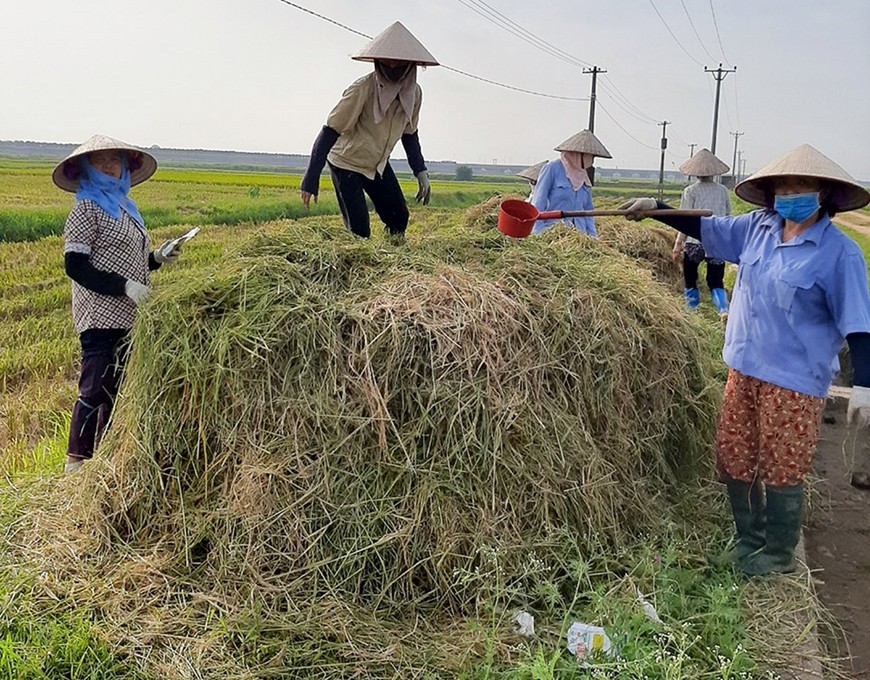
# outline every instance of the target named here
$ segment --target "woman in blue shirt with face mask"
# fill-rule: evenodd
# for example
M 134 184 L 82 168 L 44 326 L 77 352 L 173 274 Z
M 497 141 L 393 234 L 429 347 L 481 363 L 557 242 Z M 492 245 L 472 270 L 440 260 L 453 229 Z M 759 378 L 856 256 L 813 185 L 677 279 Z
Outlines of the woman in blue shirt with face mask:
M 825 398 L 839 366 L 837 356 L 846 340 L 852 356 L 854 384 L 847 419 L 861 431 L 870 429 L 870 294 L 866 262 L 859 246 L 831 223 L 832 215 L 870 204 L 870 194 L 840 167 L 809 145 L 803 145 L 754 174 L 736 187 L 737 196 L 763 208 L 740 216 L 699 218 L 665 217 L 656 218 L 701 241 L 708 256 L 740 264 L 732 299 L 723 355 L 729 370 L 716 440 L 717 467 L 722 481 L 727 485 L 738 538 L 734 556 L 740 568 L 749 575 L 794 571 L 794 551 L 801 532 L 804 475 L 809 471 L 816 448 Z M 667 206 L 647 197 L 628 201 L 621 208 L 634 211 Z

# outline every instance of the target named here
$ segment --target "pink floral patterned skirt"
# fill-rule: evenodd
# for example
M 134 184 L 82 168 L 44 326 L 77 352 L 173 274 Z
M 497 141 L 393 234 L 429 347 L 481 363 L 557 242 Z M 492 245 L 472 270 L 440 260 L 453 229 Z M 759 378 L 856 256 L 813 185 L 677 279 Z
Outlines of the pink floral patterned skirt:
M 777 488 L 799 485 L 810 468 L 815 453 L 825 403 L 824 399 L 785 389 L 745 375 L 731 369 L 728 375 L 716 439 L 717 468 L 721 478 L 750 482 L 758 478 L 766 484 Z

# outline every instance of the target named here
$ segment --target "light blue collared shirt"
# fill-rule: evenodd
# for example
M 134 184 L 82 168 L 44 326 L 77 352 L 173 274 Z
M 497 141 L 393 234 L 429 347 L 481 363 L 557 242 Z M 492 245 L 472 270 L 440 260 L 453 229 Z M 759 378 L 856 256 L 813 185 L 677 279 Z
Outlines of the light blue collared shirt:
M 573 188 L 560 158 L 548 162 L 541 170 L 530 201 L 540 212 L 557 210 L 566 211 L 584 211 L 593 209 L 590 188 L 583 184 L 576 192 Z M 580 232 L 597 238 L 597 234 L 594 224 L 594 219 L 590 217 L 565 218 L 566 223 L 572 224 Z M 539 234 L 560 220 L 537 220 L 533 229 L 533 234 Z
M 825 397 L 839 367 L 837 355 L 849 333 L 870 332 L 870 294 L 866 264 L 859 246 L 834 226 L 826 215 L 804 232 L 786 243 L 782 242 L 783 219 L 773 211 L 763 209 L 739 216 L 701 218 L 701 241 L 707 256 L 740 264 L 730 306 L 723 357 L 728 366 L 744 374 L 781 387 L 817 397 Z

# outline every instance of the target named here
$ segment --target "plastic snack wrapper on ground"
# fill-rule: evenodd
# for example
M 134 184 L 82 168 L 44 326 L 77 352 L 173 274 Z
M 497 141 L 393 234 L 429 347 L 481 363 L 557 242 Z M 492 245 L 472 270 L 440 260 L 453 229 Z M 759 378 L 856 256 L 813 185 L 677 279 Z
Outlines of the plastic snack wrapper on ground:
M 643 595 L 639 588 L 636 588 L 637 599 L 640 604 L 643 611 L 647 618 L 657 623 L 663 623 L 655 608 Z
M 586 657 L 597 652 L 613 656 L 611 641 L 602 627 L 595 626 L 580 622 L 573 622 L 567 633 L 567 649 L 584 665 L 586 661 Z
M 513 620 L 516 625 L 516 630 L 519 635 L 526 637 L 533 637 L 535 634 L 535 621 L 534 616 L 524 611 L 518 611 Z

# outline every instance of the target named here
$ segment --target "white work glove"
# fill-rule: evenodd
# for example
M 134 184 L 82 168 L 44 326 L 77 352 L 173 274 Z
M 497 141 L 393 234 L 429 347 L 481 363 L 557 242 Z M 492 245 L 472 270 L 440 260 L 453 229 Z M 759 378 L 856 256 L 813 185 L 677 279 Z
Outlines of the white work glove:
M 658 202 L 653 198 L 632 198 L 621 204 L 618 208 L 620 210 L 625 210 L 631 213 L 640 213 L 644 211 L 654 210 L 658 208 Z M 643 214 L 630 214 L 625 216 L 627 220 L 636 221 L 644 219 Z
M 423 170 L 416 175 L 419 187 L 415 198 L 417 202 L 422 202 L 424 206 L 429 204 L 431 195 L 431 187 L 428 175 L 428 171 Z
M 848 405 L 847 418 L 847 424 L 851 426 L 853 425 L 860 431 L 870 428 L 870 387 L 854 386 L 852 390 Z
M 150 287 L 133 280 L 128 279 L 125 284 L 125 294 L 137 305 L 138 305 L 145 301 L 150 294 L 151 290 Z
M 154 259 L 160 264 L 174 264 L 177 260 L 180 254 L 181 249 L 181 245 L 176 243 L 172 240 L 167 240 L 158 248 L 154 252 Z

